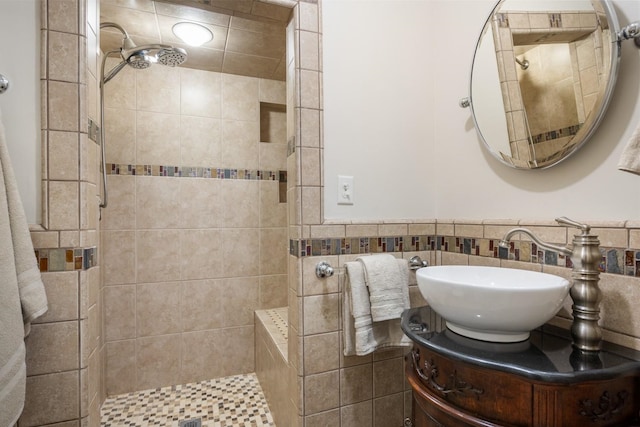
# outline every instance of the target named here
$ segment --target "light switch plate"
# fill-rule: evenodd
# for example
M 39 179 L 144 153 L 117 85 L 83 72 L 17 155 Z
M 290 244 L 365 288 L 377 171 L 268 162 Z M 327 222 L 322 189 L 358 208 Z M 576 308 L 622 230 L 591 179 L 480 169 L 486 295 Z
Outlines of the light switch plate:
M 340 205 L 354 205 L 354 180 L 353 176 L 346 176 L 338 175 L 338 182 L 337 203 Z

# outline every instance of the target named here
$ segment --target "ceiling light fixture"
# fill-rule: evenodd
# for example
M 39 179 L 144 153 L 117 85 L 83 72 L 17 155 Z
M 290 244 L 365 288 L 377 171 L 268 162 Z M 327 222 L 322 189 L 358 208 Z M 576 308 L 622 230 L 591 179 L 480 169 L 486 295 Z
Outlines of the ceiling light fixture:
M 213 35 L 211 31 L 205 27 L 199 24 L 191 22 L 179 22 L 172 27 L 172 32 L 187 44 L 191 46 L 199 46 L 212 40 L 213 39 Z

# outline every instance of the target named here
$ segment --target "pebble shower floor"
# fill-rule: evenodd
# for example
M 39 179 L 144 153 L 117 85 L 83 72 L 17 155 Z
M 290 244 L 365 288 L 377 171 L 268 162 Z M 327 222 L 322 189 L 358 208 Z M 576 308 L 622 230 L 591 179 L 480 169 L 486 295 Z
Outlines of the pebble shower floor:
M 270 411 L 255 373 L 221 378 L 194 383 L 141 391 L 114 396 L 106 399 L 101 409 L 101 427 L 144 427 L 148 426 L 179 427 L 180 423 L 188 420 L 201 419 L 201 427 L 275 427 Z

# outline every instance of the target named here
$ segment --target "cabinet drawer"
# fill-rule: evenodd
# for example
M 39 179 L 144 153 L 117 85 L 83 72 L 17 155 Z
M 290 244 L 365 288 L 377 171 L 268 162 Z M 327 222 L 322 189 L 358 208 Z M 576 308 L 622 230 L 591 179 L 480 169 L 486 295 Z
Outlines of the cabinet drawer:
M 555 385 L 534 385 L 534 404 L 537 409 L 534 413 L 534 426 L 546 426 L 581 427 L 587 425 L 610 426 L 626 426 L 637 425 L 632 421 L 640 412 L 640 398 L 638 394 L 638 377 L 625 377 L 607 381 L 559 386 Z
M 533 388 L 531 384 L 514 376 L 494 371 L 470 366 L 462 362 L 454 362 L 431 351 L 417 344 L 408 356 L 407 365 L 407 373 L 411 375 L 421 384 L 424 391 L 475 417 L 515 426 L 530 426 L 532 421 Z

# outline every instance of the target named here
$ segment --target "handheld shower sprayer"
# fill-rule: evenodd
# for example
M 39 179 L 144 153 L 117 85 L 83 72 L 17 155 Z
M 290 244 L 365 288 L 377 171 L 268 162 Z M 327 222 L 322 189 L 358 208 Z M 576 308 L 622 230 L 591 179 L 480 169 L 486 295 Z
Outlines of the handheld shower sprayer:
M 100 24 L 100 28 L 114 28 L 121 32 L 123 36 L 122 44 L 119 49 L 106 52 L 102 56 L 99 85 L 100 93 L 100 137 L 102 168 L 102 196 L 99 208 L 106 208 L 108 203 L 105 140 L 104 95 L 104 85 L 113 78 L 127 65 L 135 69 L 145 69 L 156 63 L 172 67 L 183 64 L 187 58 L 187 53 L 184 49 L 163 44 L 150 44 L 137 46 L 123 27 L 116 23 L 110 22 L 104 22 Z M 121 61 L 105 74 L 106 59 L 111 56 L 119 56 Z

